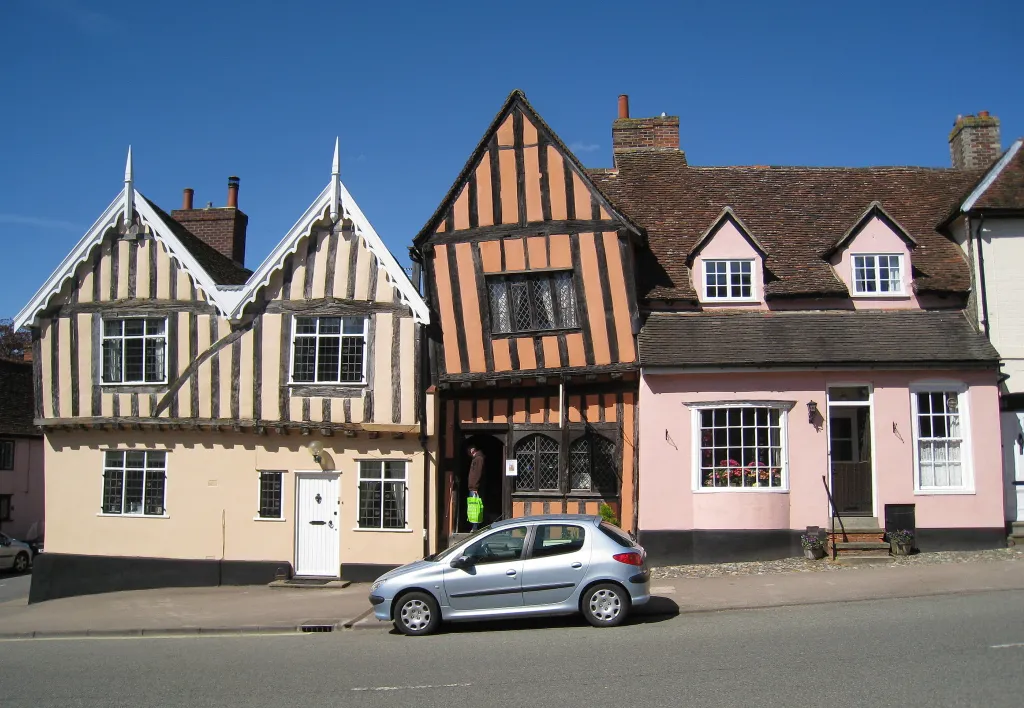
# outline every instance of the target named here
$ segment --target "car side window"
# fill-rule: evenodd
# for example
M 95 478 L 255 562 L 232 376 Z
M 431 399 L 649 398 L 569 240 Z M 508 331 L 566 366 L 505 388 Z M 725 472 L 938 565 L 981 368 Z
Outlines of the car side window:
M 561 524 L 544 524 L 537 527 L 532 549 L 532 558 L 538 558 L 573 553 L 582 549 L 585 539 L 585 529 L 581 526 Z
M 476 564 L 482 564 L 517 560 L 522 557 L 527 533 L 527 526 L 522 526 L 504 529 L 488 535 L 466 548 L 465 555 L 473 558 Z

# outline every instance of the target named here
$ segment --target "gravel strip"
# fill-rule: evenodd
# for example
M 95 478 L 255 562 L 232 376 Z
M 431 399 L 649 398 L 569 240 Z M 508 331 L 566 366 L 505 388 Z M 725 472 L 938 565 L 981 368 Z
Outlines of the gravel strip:
M 801 556 L 777 560 L 732 563 L 667 566 L 652 568 L 652 579 L 719 577 L 726 576 L 759 575 L 856 570 L 867 566 L 851 565 L 840 565 L 829 558 L 813 561 Z M 967 563 L 981 561 L 1013 561 L 1024 560 L 1024 550 L 1006 548 L 975 551 L 957 551 L 922 553 L 909 556 L 892 558 L 887 565 L 894 566 L 951 563 Z

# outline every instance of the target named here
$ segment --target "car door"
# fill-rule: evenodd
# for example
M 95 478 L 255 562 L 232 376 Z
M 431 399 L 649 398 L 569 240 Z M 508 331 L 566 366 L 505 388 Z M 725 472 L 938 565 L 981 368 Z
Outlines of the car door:
M 586 577 L 591 559 L 592 539 L 583 525 L 571 523 L 548 523 L 537 525 L 528 555 L 523 564 L 522 589 L 525 606 L 549 605 L 567 601 Z
M 484 610 L 488 609 L 521 607 L 523 603 L 521 587 L 522 560 L 528 527 L 523 525 L 502 528 L 484 536 L 466 548 L 463 555 L 471 559 L 471 563 L 462 568 L 448 567 L 444 569 L 443 581 L 450 607 L 455 610 Z

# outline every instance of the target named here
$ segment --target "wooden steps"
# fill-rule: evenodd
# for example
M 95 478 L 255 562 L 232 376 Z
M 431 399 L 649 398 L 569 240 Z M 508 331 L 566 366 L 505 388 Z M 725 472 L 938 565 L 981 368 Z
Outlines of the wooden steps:
M 890 562 L 890 544 L 884 540 L 884 529 L 879 526 L 877 517 L 842 517 L 842 527 L 835 518 L 832 522 L 832 530 L 829 536 L 829 553 L 834 546 L 836 562 L 846 564 L 885 564 Z M 843 528 L 846 532 L 844 537 Z

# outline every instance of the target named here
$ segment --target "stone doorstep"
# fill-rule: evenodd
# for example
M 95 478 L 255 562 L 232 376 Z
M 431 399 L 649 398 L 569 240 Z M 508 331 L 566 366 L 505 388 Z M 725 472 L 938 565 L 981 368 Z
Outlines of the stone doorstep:
M 842 523 L 842 527 L 834 517 L 832 521 L 832 528 L 834 533 L 842 533 L 842 528 L 846 530 L 847 534 L 856 533 L 866 533 L 883 532 L 876 517 L 850 516 L 851 517 L 841 516 Z
M 351 585 L 351 581 L 339 580 L 331 580 L 322 584 L 300 583 L 287 580 L 276 580 L 269 583 L 268 587 L 275 588 L 310 590 L 335 590 L 345 588 Z
M 878 541 L 856 541 L 852 542 L 836 542 L 835 547 L 840 553 L 852 551 L 884 551 L 887 555 L 890 550 L 890 544 Z

